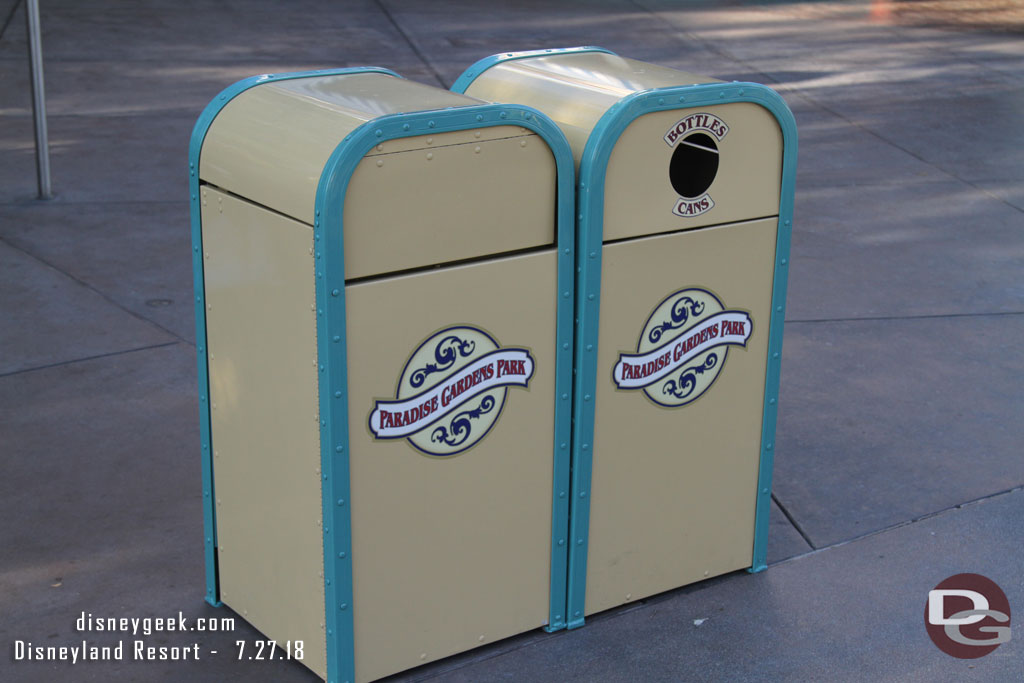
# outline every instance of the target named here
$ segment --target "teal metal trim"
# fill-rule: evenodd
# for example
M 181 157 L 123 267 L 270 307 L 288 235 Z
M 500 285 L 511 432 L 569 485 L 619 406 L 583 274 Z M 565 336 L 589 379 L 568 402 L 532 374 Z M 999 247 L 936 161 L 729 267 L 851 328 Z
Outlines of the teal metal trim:
M 565 623 L 568 511 L 571 377 L 572 373 L 573 229 L 573 161 L 569 145 L 558 127 L 540 112 L 524 106 L 490 104 L 385 116 L 363 124 L 344 139 L 332 153 L 321 175 L 316 195 L 314 232 L 322 476 L 323 480 L 326 617 L 328 682 L 351 681 L 354 675 L 353 646 L 353 588 L 352 584 L 348 409 L 343 220 L 345 195 L 353 172 L 364 155 L 382 141 L 426 134 L 513 124 L 536 132 L 549 145 L 557 165 L 558 201 L 557 215 L 558 281 L 556 378 L 551 583 L 549 630 L 564 628 Z
M 502 53 L 483 58 L 472 65 L 455 81 L 451 88 L 452 92 L 464 93 L 476 78 L 488 69 L 498 64 L 509 61 L 538 57 L 579 53 L 597 52 L 613 55 L 616 54 L 606 49 L 594 46 L 581 46 L 567 48 L 547 49 Z
M 397 76 L 393 71 L 377 67 L 351 68 L 262 75 L 244 79 L 226 88 L 207 105 L 194 126 L 189 147 L 189 173 L 193 279 L 195 303 L 195 318 L 203 494 L 205 570 L 206 587 L 205 600 L 213 606 L 221 606 L 217 560 L 217 542 L 214 475 L 213 471 L 209 397 L 209 373 L 206 348 L 207 342 L 205 288 L 204 280 L 199 171 L 202 147 L 208 130 L 219 113 L 233 98 L 252 87 L 279 80 L 373 72 Z
M 584 619 L 591 477 L 594 424 L 594 401 L 597 377 L 597 355 L 605 174 L 610 155 L 620 135 L 635 118 L 652 112 L 742 102 L 756 103 L 771 112 L 779 122 L 784 141 L 780 208 L 769 337 L 755 525 L 751 572 L 765 568 L 776 414 L 794 191 L 797 142 L 795 121 L 783 99 L 774 91 L 760 84 L 735 82 L 673 87 L 635 92 L 613 105 L 598 121 L 585 146 L 580 165 L 577 201 L 578 221 L 576 309 L 577 313 L 574 424 L 572 465 L 573 479 L 570 535 L 573 541 L 570 551 L 568 589 L 569 629 L 583 626 Z

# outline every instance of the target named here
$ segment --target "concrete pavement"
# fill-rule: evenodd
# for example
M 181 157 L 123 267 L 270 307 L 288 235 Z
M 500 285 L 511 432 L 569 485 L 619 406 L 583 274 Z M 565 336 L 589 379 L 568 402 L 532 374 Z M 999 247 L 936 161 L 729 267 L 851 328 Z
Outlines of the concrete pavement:
M 882 680 L 1018 680 L 1024 667 L 1024 638 L 1016 637 L 985 658 L 959 661 L 940 652 L 924 633 L 923 610 L 928 591 L 952 573 L 979 572 L 998 582 L 1016 610 L 1023 609 L 1024 428 L 1024 155 L 1024 20 L 1011 2 L 674 3 L 667 0 L 513 1 L 484 6 L 463 0 L 150 2 L 43 1 L 42 22 L 55 199 L 36 201 L 23 0 L 0 0 L 0 528 L 0 679 L 17 681 L 204 680 L 312 680 L 310 672 L 295 663 L 236 661 L 233 641 L 258 637 L 241 619 L 233 632 L 204 634 L 200 644 L 226 655 L 193 663 L 57 663 L 13 661 L 14 640 L 57 645 L 81 638 L 73 623 L 80 614 L 224 616 L 204 603 L 194 335 L 185 154 L 192 125 L 205 104 L 227 84 L 257 73 L 374 64 L 446 88 L 472 61 L 500 51 L 596 44 L 628 56 L 721 78 L 764 82 L 780 91 L 796 115 L 800 145 L 768 571 L 726 575 L 596 616 L 581 630 L 556 634 L 528 633 L 405 673 L 395 680 L 479 681 Z M 178 645 L 193 636 L 154 635 L 154 644 Z

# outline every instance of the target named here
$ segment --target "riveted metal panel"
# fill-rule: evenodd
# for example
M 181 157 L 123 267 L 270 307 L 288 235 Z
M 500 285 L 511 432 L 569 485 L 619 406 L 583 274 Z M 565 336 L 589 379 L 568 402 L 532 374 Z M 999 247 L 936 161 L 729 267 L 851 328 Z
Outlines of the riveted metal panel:
M 585 612 L 590 614 L 728 571 L 751 566 L 760 450 L 776 230 L 775 218 L 622 242 L 603 247 L 592 479 Z M 649 399 L 642 391 L 618 389 L 611 375 L 620 354 L 633 352 L 654 308 L 674 292 L 698 287 L 714 293 L 726 308 L 749 312 L 753 328 L 745 347 L 730 346 L 713 384 L 694 402 L 677 407 L 664 407 Z
M 229 100 L 210 125 L 204 141 L 199 171 L 202 180 L 309 224 L 314 223 L 313 204 L 320 175 L 328 158 L 345 136 L 367 121 L 391 113 L 467 106 L 480 103 L 473 99 L 383 73 L 370 72 L 317 76 L 268 81 L 249 88 Z
M 370 680 L 547 624 L 552 532 L 552 449 L 555 402 L 556 254 L 554 250 L 347 286 L 349 422 L 356 679 Z M 470 325 L 484 331 L 502 346 L 527 349 L 536 363 L 528 388 L 509 387 L 498 417 L 484 438 L 462 453 L 441 457 L 428 456 L 404 439 L 376 440 L 367 424 L 376 400 L 394 396 L 399 377 L 417 346 L 440 329 Z
M 201 188 L 212 444 L 216 502 L 220 599 L 269 637 L 280 642 L 303 640 L 305 665 L 326 677 L 321 494 L 318 422 L 312 231 L 310 227 L 209 187 Z
M 489 139 L 478 139 L 471 131 L 407 138 L 382 144 L 359 163 L 351 179 L 344 210 L 346 278 L 350 279 L 554 244 L 556 169 L 549 147 L 535 134 L 513 125 L 488 129 Z

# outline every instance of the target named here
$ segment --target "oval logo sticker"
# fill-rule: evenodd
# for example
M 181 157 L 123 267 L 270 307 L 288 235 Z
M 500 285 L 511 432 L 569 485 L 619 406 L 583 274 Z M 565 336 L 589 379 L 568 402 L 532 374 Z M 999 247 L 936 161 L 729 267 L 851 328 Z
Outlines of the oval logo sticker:
M 502 347 L 495 339 L 481 329 L 466 324 L 444 329 L 430 336 L 413 351 L 400 375 L 395 398 L 377 400 L 369 418 L 369 429 L 376 440 L 405 439 L 419 451 L 432 456 L 451 456 L 469 449 L 485 437 L 497 421 L 506 400 L 508 387 L 527 387 L 534 371 L 534 359 L 527 348 Z
M 689 288 L 675 292 L 659 303 L 643 327 L 635 353 L 621 353 L 612 373 L 616 388 L 624 390 L 640 390 L 658 406 L 679 407 L 694 401 L 710 388 L 724 367 L 729 346 L 745 346 L 752 332 L 753 321 L 745 310 L 728 310 L 714 294 L 701 288 Z

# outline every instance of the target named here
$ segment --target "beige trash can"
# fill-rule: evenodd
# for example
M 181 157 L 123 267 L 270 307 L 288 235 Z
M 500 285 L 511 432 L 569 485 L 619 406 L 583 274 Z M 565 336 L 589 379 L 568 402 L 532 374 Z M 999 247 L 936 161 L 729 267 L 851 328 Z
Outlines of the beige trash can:
M 526 107 L 492 104 L 402 79 L 384 69 L 366 68 L 254 77 L 236 84 L 214 99 L 194 127 L 190 163 L 207 570 L 206 600 L 229 606 L 277 643 L 277 655 L 297 659 L 328 681 L 368 681 L 527 630 L 565 627 L 572 349 L 573 264 L 572 160 L 565 138 L 547 117 Z
M 796 128 L 791 114 L 779 95 L 757 83 L 729 83 L 616 56 L 598 47 L 499 54 L 470 67 L 452 89 L 489 101 L 522 103 L 547 113 L 566 133 L 578 165 L 578 278 L 569 608 L 570 628 L 581 625 L 584 616 L 728 571 L 764 569 L 796 157 Z

